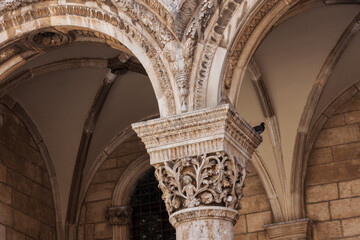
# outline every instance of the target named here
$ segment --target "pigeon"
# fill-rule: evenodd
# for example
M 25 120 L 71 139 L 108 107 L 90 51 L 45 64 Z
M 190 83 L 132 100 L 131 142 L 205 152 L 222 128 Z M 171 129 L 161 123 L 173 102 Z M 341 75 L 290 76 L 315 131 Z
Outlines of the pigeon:
M 263 122 L 261 122 L 261 124 L 257 126 L 253 127 L 254 131 L 259 134 L 263 133 L 265 129 L 265 123 Z

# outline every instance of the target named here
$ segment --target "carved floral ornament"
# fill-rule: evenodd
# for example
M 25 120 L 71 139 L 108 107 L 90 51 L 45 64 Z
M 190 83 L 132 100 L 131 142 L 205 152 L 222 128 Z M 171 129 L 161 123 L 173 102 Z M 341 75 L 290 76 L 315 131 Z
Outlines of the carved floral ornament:
M 217 152 L 212 154 L 205 154 L 194 157 L 180 159 L 155 165 L 155 175 L 159 183 L 159 187 L 163 193 L 163 198 L 169 215 L 181 209 L 205 206 L 219 206 L 231 208 L 237 210 L 241 208 L 240 204 L 240 200 L 242 196 L 242 190 L 247 172 L 246 158 L 237 159 L 228 155 L 223 152 Z
M 131 224 L 131 222 L 132 208 L 128 206 L 116 206 L 114 207 L 109 207 L 106 211 L 105 216 L 108 221 L 110 225 L 127 225 Z

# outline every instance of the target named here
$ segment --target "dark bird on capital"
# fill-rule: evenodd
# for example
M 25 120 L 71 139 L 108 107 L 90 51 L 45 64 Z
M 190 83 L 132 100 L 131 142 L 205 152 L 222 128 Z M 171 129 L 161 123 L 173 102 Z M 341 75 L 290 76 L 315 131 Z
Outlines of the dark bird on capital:
M 259 134 L 263 133 L 265 129 L 265 123 L 263 122 L 261 122 L 261 124 L 257 126 L 253 127 L 254 131 Z

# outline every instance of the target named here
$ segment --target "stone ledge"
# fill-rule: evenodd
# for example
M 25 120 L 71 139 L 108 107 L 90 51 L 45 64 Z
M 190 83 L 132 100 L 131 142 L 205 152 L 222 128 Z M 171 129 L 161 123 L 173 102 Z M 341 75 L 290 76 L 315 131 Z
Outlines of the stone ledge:
M 278 223 L 266 225 L 264 225 L 264 228 L 266 232 L 271 240 L 311 240 L 312 238 L 312 230 L 313 222 L 308 218 L 304 218 L 306 219 L 302 219 L 291 221 Z
M 215 108 L 208 109 L 204 109 L 166 118 L 161 118 L 139 123 L 132 124 L 132 127 L 144 143 L 150 156 L 151 164 L 154 164 L 177 159 L 192 156 L 196 156 L 207 153 L 224 151 L 230 155 L 236 156 L 241 155 L 250 160 L 255 148 L 260 144 L 262 140 L 261 136 L 255 133 L 250 125 L 233 110 L 230 105 L 226 104 Z

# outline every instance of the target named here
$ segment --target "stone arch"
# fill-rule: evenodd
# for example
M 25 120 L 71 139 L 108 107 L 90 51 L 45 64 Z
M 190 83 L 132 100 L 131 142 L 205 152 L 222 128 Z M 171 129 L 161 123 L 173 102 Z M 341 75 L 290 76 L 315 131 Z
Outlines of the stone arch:
M 137 25 L 133 24 L 131 20 L 126 14 L 121 12 L 115 13 L 106 8 L 102 8 L 97 5 L 50 2 L 47 4 L 35 3 L 30 6 L 26 6 L 8 14 L 3 15 L 0 19 L 0 43 L 3 48 L 1 51 L 2 56 L 0 69 L 0 73 L 3 79 L 11 72 L 18 67 L 24 64 L 29 56 L 33 56 L 37 52 L 44 52 L 51 47 L 56 47 L 67 44 L 71 39 L 69 31 L 74 30 L 78 30 L 102 37 L 109 41 L 114 39 L 124 45 L 139 59 L 146 70 L 152 84 L 155 94 L 157 98 L 161 116 L 176 114 L 178 103 L 175 99 L 169 67 L 158 52 L 160 47 L 151 34 Z M 34 46 L 24 53 L 18 42 L 23 37 L 30 38 L 30 42 L 35 42 Z M 38 38 L 46 38 L 46 41 L 42 41 Z
M 307 147 L 309 154 L 304 157 L 306 166 L 303 171 L 304 189 L 304 203 L 307 217 L 311 218 L 315 222 L 314 235 L 314 239 L 323 239 L 349 237 L 359 237 L 358 224 L 360 213 L 356 207 L 360 200 L 359 186 L 360 182 L 360 170 L 359 151 L 360 137 L 358 125 L 360 120 L 357 114 L 360 109 L 360 100 L 358 84 L 350 87 L 331 103 L 318 119 L 309 136 L 309 143 Z

